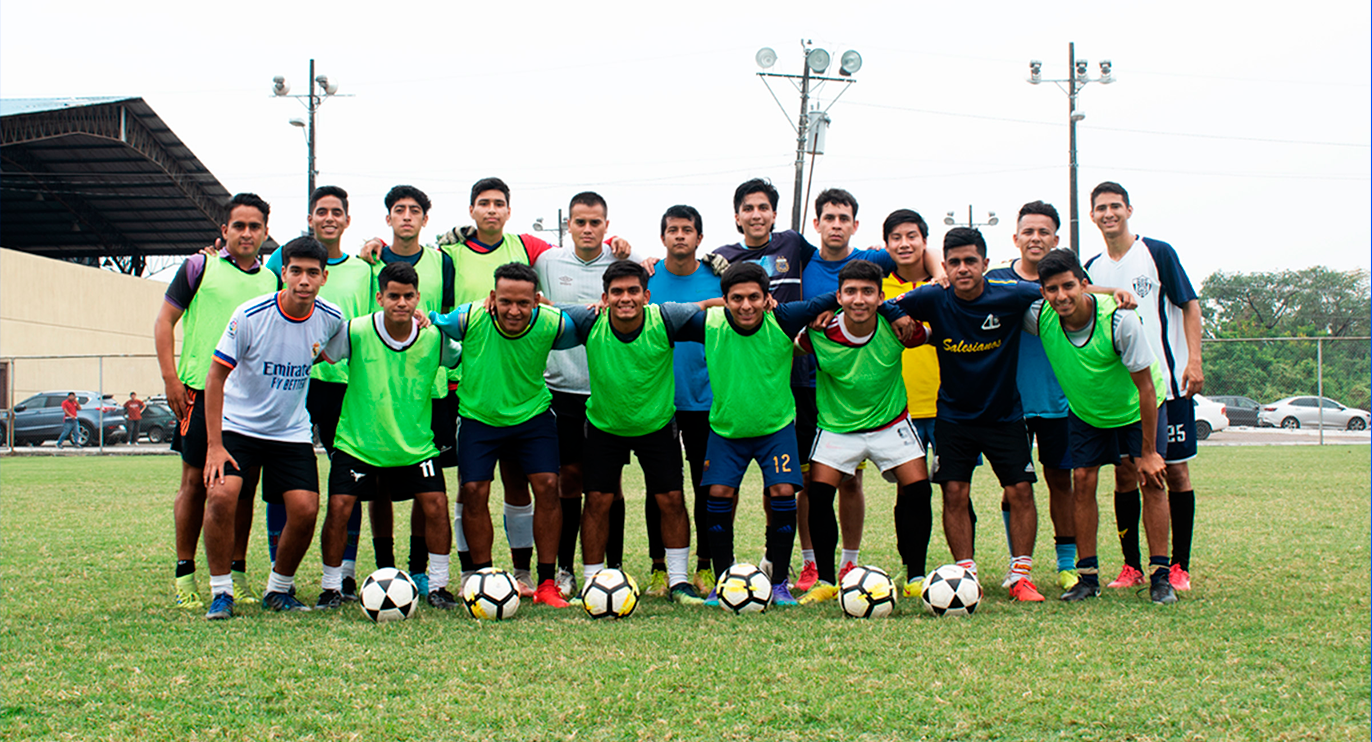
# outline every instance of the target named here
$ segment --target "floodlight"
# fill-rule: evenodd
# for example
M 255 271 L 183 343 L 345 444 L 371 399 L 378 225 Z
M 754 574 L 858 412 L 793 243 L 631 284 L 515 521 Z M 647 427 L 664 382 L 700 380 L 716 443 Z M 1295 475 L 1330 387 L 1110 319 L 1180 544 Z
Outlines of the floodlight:
M 997 224 L 999 220 L 994 211 L 990 211 L 988 214 L 988 219 L 987 226 L 993 226 Z
M 535 220 L 531 228 L 535 231 L 543 231 L 543 218 L 538 216 Z
M 277 76 L 273 78 L 274 85 L 273 90 L 274 95 L 279 96 L 284 96 L 288 94 L 290 89 L 283 76 Z
M 306 123 L 303 119 L 299 118 L 292 118 L 289 123 L 293 126 L 300 128 L 306 128 Z
M 1038 60 L 1031 60 L 1029 63 L 1031 73 L 1028 81 L 1032 84 L 1038 85 L 1041 81 L 1041 76 L 1042 62 Z
M 755 60 L 759 67 L 763 69 L 769 69 L 777 62 L 777 54 L 771 47 L 763 47 L 755 54 Z
M 945 217 L 943 221 L 945 225 L 953 226 L 956 222 L 953 211 L 949 211 Z
M 1099 63 L 1101 75 L 1100 82 L 1103 84 L 1109 84 L 1114 82 L 1111 72 L 1112 66 L 1110 60 L 1104 60 Z
M 1088 64 L 1087 60 L 1076 60 L 1076 75 L 1079 80 L 1086 81 L 1088 72 Z
M 316 81 L 324 91 L 326 95 L 334 95 L 338 89 L 338 84 L 335 82 L 330 82 L 326 76 L 321 75 L 316 78 Z
M 1078 122 L 1085 119 L 1085 114 L 1078 111 L 1073 111 L 1070 116 L 1070 120 L 1074 122 Z
M 810 70 L 816 74 L 823 74 L 827 69 L 830 63 L 830 56 L 828 52 L 822 49 L 816 48 L 811 50 L 807 53 L 806 62 Z
M 860 54 L 854 50 L 848 50 L 841 55 L 840 62 L 840 75 L 846 77 L 854 74 L 859 71 L 862 65 L 862 59 Z

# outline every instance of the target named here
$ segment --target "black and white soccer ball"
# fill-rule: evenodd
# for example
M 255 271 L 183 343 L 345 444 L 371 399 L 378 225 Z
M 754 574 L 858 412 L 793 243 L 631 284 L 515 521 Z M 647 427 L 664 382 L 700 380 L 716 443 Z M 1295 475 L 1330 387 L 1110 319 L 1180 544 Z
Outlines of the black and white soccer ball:
M 398 569 L 387 567 L 376 570 L 366 578 L 359 591 L 361 609 L 368 618 L 377 623 L 381 623 L 405 620 L 413 615 L 420 599 L 419 590 L 410 575 Z
M 963 616 L 972 614 L 978 606 L 983 594 L 982 589 L 976 577 L 969 569 L 953 564 L 942 566 L 930 573 L 924 581 L 921 597 L 926 608 L 934 614 L 942 616 Z
M 727 569 L 720 577 L 716 584 L 716 596 L 721 607 L 734 614 L 762 612 L 769 606 L 772 595 L 771 581 L 758 567 L 745 563 L 736 563 Z
M 855 566 L 846 573 L 840 582 L 839 589 L 839 604 L 845 614 L 858 618 L 875 618 L 889 616 L 895 607 L 896 595 L 896 587 L 893 581 L 885 571 L 876 566 Z
M 584 611 L 593 619 L 612 618 L 625 618 L 632 614 L 638 604 L 640 593 L 638 587 L 631 576 L 619 569 L 602 569 L 587 581 L 580 595 Z
M 504 570 L 493 568 L 483 568 L 471 574 L 463 583 L 461 598 L 469 614 L 476 619 L 501 620 L 513 617 L 518 610 L 520 602 L 518 585 L 513 575 Z

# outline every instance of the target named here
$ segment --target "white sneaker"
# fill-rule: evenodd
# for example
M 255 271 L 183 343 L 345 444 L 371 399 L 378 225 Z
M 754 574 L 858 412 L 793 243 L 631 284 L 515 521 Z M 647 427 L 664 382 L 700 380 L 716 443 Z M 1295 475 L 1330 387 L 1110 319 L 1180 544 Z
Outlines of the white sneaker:
M 762 571 L 769 581 L 772 579 L 772 572 L 773 564 L 766 558 L 765 551 L 759 562 L 758 568 Z
M 577 594 L 577 582 L 574 574 L 569 570 L 565 568 L 559 567 L 555 576 L 555 584 L 561 597 L 565 600 L 569 599 Z

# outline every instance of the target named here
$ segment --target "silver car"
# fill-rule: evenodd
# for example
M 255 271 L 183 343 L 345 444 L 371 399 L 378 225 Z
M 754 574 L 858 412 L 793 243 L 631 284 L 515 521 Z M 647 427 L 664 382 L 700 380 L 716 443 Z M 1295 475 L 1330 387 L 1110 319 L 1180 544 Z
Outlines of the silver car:
M 1368 428 L 1370 415 L 1366 410 L 1349 408 L 1331 399 L 1312 396 L 1298 396 L 1283 399 L 1263 406 L 1259 416 L 1260 425 L 1293 429 L 1304 427 L 1319 427 L 1322 418 L 1324 427 L 1337 429 L 1364 430 Z

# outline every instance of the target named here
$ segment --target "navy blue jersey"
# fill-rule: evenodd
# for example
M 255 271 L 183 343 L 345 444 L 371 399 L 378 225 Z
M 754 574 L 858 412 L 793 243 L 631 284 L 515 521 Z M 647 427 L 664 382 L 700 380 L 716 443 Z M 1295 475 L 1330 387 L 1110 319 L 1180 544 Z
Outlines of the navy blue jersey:
M 730 262 L 745 261 L 757 262 L 769 273 L 771 294 L 781 304 L 800 301 L 804 298 L 801 291 L 802 275 L 806 266 L 815 255 L 816 249 L 795 231 L 787 230 L 780 232 L 773 232 L 768 243 L 760 247 L 750 248 L 738 243 L 717 248 L 711 253 L 720 255 Z
M 894 300 L 911 318 L 927 322 L 931 330 L 929 342 L 936 347 L 941 379 L 937 407 L 938 417 L 961 423 L 990 424 L 1022 419 L 1023 414 L 1016 380 L 1023 313 L 1041 296 L 1036 284 L 1024 282 L 987 279 L 981 294 L 971 302 L 958 299 L 953 289 L 930 284 L 915 289 Z
M 1023 412 L 1026 417 L 1066 418 L 1069 410 L 1068 402 L 1043 349 L 1042 342 L 1037 335 L 1026 333 L 1021 339 L 1017 377 Z M 1040 281 L 1023 278 L 1015 271 L 1019 258 L 985 273 L 988 280 L 1022 281 L 1039 287 Z

